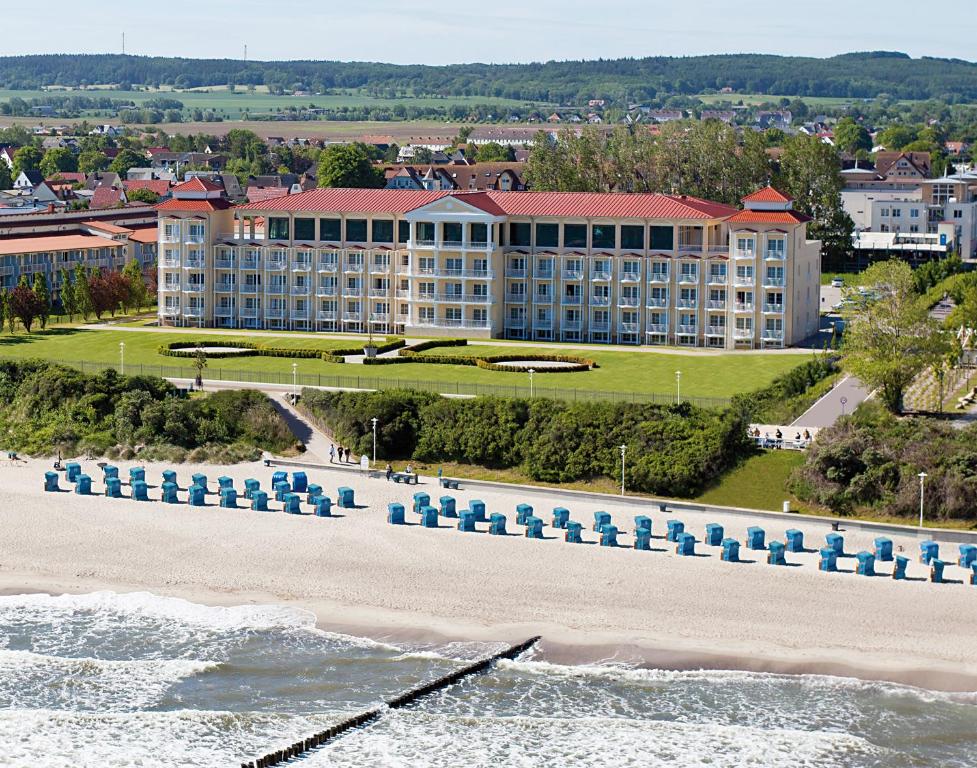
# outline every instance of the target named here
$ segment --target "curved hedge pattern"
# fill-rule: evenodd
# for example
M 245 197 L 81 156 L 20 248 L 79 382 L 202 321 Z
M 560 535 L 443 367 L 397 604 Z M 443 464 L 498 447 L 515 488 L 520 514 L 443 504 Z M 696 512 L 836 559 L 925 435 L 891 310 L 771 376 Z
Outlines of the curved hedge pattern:
M 325 350 L 309 348 L 292 348 L 266 347 L 252 342 L 216 339 L 205 341 L 177 341 L 162 345 L 157 350 L 160 355 L 189 358 L 195 357 L 197 347 L 223 347 L 234 348 L 226 351 L 212 350 L 205 356 L 214 359 L 255 356 L 263 356 L 305 359 L 319 359 L 331 363 L 345 363 L 344 356 L 363 354 L 363 346 Z M 405 347 L 405 339 L 393 339 L 377 345 L 378 354 Z
M 467 339 L 443 339 L 423 342 L 402 348 L 396 358 L 378 358 L 370 360 L 364 360 L 364 364 L 377 365 L 408 363 L 417 363 L 474 366 L 487 370 L 503 372 L 528 373 L 532 366 L 503 366 L 497 364 L 510 361 L 539 361 L 569 363 L 574 365 L 560 368 L 545 368 L 533 369 L 535 373 L 566 373 L 586 371 L 598 367 L 596 362 L 590 359 L 576 356 L 539 354 L 513 354 L 474 356 L 450 355 L 420 355 L 423 351 L 443 347 L 468 346 Z

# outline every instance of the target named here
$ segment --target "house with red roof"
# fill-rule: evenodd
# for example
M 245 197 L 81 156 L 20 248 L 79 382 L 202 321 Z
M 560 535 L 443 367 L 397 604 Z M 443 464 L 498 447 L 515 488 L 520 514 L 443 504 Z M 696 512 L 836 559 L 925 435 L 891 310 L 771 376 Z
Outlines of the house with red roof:
M 795 210 L 791 198 L 769 187 L 744 197 L 742 209 L 688 195 L 527 192 L 442 189 L 317 189 L 232 205 L 215 185 L 196 180 L 173 188 L 173 198 L 160 206 L 160 323 L 176 325 L 335 331 L 623 344 L 760 349 L 793 345 L 818 331 L 821 244 L 807 238 L 808 217 Z M 181 286 L 189 279 L 202 288 L 188 296 Z
M 107 185 L 103 184 L 94 189 L 89 206 L 90 209 L 100 209 L 120 207 L 125 205 L 128 201 L 124 190 L 121 186 Z

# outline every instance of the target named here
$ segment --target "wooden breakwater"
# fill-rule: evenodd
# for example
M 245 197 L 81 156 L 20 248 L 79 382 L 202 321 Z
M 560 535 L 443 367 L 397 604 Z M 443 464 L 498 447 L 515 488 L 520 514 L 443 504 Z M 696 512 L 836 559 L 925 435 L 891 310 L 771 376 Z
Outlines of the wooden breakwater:
M 301 756 L 326 744 L 349 731 L 372 723 L 380 719 L 384 711 L 406 707 L 422 698 L 438 692 L 471 676 L 485 672 L 496 662 L 503 659 L 514 659 L 534 645 L 541 637 L 535 636 L 497 653 L 409 690 L 377 707 L 347 718 L 334 725 L 307 738 L 253 760 L 240 763 L 242 768 L 268 768 Z

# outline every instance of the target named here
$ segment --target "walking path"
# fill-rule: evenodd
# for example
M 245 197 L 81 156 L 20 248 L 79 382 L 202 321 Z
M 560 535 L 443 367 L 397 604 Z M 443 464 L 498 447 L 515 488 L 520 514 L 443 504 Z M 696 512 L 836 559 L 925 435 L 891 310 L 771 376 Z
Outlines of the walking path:
M 817 401 L 803 414 L 792 423 L 791 427 L 819 428 L 830 427 L 843 415 L 852 413 L 858 405 L 868 397 L 870 392 L 858 379 L 846 374 L 830 391 Z

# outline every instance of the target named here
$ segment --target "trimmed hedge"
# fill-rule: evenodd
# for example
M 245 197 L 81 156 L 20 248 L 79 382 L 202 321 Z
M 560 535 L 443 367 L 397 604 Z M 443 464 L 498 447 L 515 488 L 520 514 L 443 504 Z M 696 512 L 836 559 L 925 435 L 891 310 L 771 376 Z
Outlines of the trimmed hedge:
M 364 364 L 375 365 L 383 365 L 413 362 L 417 363 L 449 365 L 475 366 L 487 370 L 503 372 L 526 373 L 532 368 L 536 373 L 561 373 L 586 371 L 597 367 L 596 361 L 581 357 L 562 355 L 534 354 L 509 354 L 480 356 L 476 355 L 468 356 L 446 354 L 420 355 L 422 351 L 444 347 L 468 346 L 467 339 L 444 339 L 423 342 L 401 349 L 397 358 L 365 360 Z M 574 367 L 534 369 L 532 365 L 520 366 L 503 366 L 497 364 L 509 361 L 546 361 L 572 363 Z
M 156 350 L 160 355 L 185 358 L 192 358 L 196 356 L 196 349 L 201 346 L 212 347 L 222 347 L 233 348 L 226 351 L 212 351 L 207 353 L 207 357 L 214 359 L 252 356 L 259 354 L 257 345 L 249 342 L 234 342 L 216 338 L 213 342 L 209 340 L 205 342 L 193 341 L 180 341 L 162 345 Z
M 498 355 L 476 358 L 477 366 L 484 369 L 496 371 L 527 373 L 532 369 L 536 373 L 562 373 L 586 371 L 598 367 L 595 361 L 583 357 L 560 355 Z M 530 365 L 522 366 L 506 366 L 497 364 L 508 361 L 536 361 L 569 363 L 573 366 L 554 368 L 534 368 Z
M 363 347 L 357 347 L 327 350 L 308 348 L 288 348 L 266 347 L 250 342 L 238 342 L 220 339 L 212 341 L 180 341 L 162 345 L 157 349 L 160 355 L 189 358 L 196 357 L 196 347 L 232 347 L 237 349 L 226 351 L 212 351 L 207 353 L 207 357 L 212 359 L 253 356 L 264 356 L 303 359 L 319 359 L 329 363 L 345 363 L 344 356 L 363 354 Z M 406 342 L 402 339 L 393 339 L 377 345 L 379 354 L 403 347 Z
M 412 357 L 417 355 L 421 352 L 438 347 L 467 346 L 468 342 L 467 339 L 447 339 L 433 340 L 422 342 L 406 347 L 397 354 L 403 357 Z

